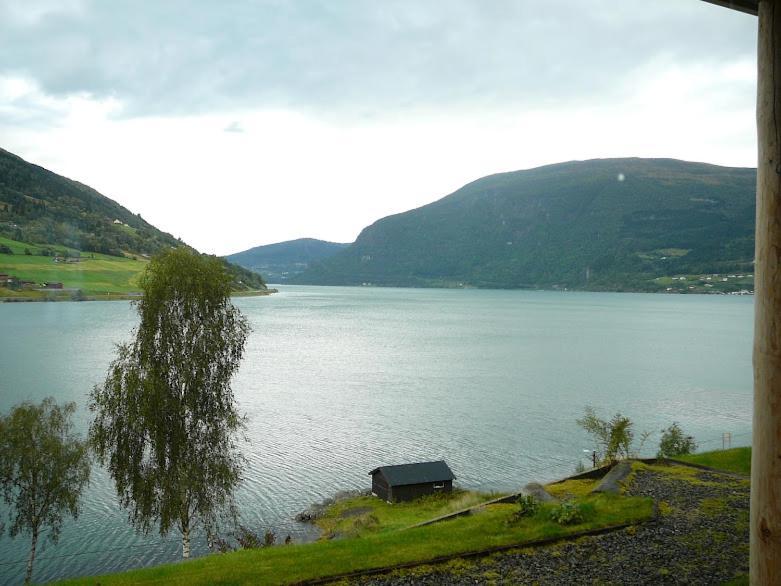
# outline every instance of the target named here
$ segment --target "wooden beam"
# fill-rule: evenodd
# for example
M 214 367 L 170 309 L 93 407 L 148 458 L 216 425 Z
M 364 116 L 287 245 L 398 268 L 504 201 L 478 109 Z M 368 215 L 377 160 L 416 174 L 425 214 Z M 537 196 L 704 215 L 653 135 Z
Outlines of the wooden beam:
M 755 284 L 754 390 L 750 530 L 750 581 L 752 585 L 781 584 L 781 0 L 761 0 L 759 7 L 757 120 L 758 138 L 757 201 L 756 215 Z
M 743 12 L 754 15 L 758 15 L 758 6 L 759 0 L 704 0 L 704 1 Z

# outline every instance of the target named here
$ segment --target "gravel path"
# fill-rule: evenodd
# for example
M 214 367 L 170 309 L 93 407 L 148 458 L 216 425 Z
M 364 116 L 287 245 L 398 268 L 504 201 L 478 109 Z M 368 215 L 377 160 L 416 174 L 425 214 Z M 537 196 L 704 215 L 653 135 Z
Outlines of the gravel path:
M 363 586 L 501 584 L 577 585 L 583 584 L 615 585 L 654 584 L 718 585 L 733 578 L 736 574 L 748 572 L 749 514 L 749 482 L 729 475 L 672 466 L 670 475 L 651 470 L 638 470 L 627 493 L 653 497 L 661 512 L 656 520 L 637 527 L 547 547 L 516 550 L 473 561 L 459 560 L 438 566 L 427 566 L 388 575 L 369 577 L 352 582 Z

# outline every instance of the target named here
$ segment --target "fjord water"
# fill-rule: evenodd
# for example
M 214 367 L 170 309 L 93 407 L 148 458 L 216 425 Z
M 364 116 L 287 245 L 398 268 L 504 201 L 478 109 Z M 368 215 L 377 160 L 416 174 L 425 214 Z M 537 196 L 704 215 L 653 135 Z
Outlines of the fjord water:
M 589 403 L 604 417 L 619 411 L 634 419 L 637 430 L 655 432 L 644 450 L 653 454 L 661 429 L 676 420 L 702 443 L 702 450 L 721 447 L 723 431 L 733 433 L 733 446 L 750 443 L 752 297 L 473 290 L 396 289 L 283 286 L 275 296 L 235 299 L 254 329 L 234 387 L 241 409 L 249 417 L 246 479 L 236 494 L 244 525 L 257 531 L 273 528 L 282 540 L 288 533 L 297 539 L 312 538 L 311 529 L 292 520 L 295 513 L 341 489 L 369 487 L 368 470 L 378 465 L 445 458 L 463 487 L 487 490 L 512 490 L 531 480 L 549 480 L 572 472 L 592 444 L 575 422 Z M 79 403 L 76 425 L 84 433 L 88 426 L 87 396 L 93 385 L 103 380 L 116 343 L 128 339 L 137 319 L 131 305 L 122 302 L 0 304 L 0 412 L 19 402 L 50 397 Z M 95 468 L 79 521 L 67 524 L 58 546 L 39 549 L 34 579 L 42 581 L 78 575 L 102 573 L 177 560 L 181 550 L 176 535 L 138 537 L 127 523 L 104 471 Z M 26 536 L 12 540 L 0 537 L 0 583 L 15 583 L 21 580 L 28 544 Z M 204 553 L 203 542 L 194 553 Z

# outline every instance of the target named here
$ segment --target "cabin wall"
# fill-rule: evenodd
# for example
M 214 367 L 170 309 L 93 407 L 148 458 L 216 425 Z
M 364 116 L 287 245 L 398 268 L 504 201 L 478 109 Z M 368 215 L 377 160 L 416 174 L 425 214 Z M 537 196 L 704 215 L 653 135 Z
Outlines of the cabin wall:
M 372 476 L 372 493 L 382 499 L 386 501 L 391 501 L 391 492 L 389 487 L 383 476 L 379 473 Z
M 444 492 L 452 492 L 452 480 L 433 483 L 432 482 L 410 485 L 398 486 L 392 487 L 390 498 L 386 499 L 395 502 L 403 502 L 410 501 L 428 495 Z

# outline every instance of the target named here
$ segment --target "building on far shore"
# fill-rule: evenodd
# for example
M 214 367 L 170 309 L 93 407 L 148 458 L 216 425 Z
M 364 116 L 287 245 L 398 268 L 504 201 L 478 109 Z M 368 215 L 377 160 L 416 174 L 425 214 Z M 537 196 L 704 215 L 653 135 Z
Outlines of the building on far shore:
M 388 502 L 400 502 L 413 500 L 422 496 L 452 491 L 452 482 L 456 478 L 444 460 L 437 461 L 377 467 L 368 473 L 372 476 L 372 494 Z

